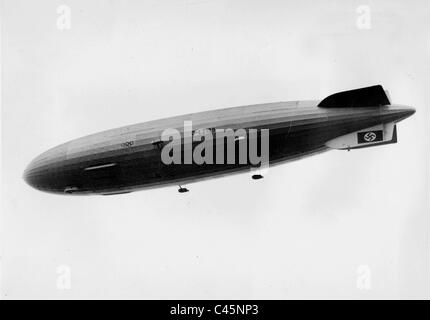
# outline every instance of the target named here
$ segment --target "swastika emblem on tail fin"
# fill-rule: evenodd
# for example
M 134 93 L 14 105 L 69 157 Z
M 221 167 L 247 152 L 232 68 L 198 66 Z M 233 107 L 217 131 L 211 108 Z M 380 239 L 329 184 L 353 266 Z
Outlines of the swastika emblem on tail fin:
M 357 141 L 359 144 L 363 143 L 367 143 L 374 142 L 383 141 L 383 131 L 381 130 L 374 130 L 372 131 L 358 132 L 357 135 Z

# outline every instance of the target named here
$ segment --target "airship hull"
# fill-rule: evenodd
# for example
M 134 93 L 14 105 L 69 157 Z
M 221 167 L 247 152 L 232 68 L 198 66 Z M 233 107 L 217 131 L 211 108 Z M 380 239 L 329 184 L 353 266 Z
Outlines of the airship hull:
M 319 101 L 295 101 L 254 105 L 209 111 L 158 120 L 106 131 L 67 142 L 40 155 L 29 165 L 24 174 L 26 181 L 36 188 L 48 192 L 64 194 L 119 194 L 147 188 L 151 188 L 174 184 L 179 185 L 193 181 L 249 170 L 253 167 L 252 163 L 232 164 L 164 164 L 160 158 L 162 142 L 160 138 L 165 128 L 172 128 L 184 133 L 184 121 L 191 121 L 194 129 L 206 128 L 210 130 L 223 129 L 269 129 L 269 166 L 298 159 L 328 150 L 327 142 L 347 134 L 382 124 L 394 123 L 414 113 L 408 108 L 392 106 L 326 108 L 318 106 Z M 234 148 L 239 149 L 239 141 Z

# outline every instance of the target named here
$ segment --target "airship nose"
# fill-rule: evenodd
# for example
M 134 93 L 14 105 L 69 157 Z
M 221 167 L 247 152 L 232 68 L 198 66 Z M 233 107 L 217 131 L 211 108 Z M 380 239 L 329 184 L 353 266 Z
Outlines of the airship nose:
M 27 184 L 35 188 L 36 188 L 36 184 L 34 180 L 35 172 L 37 168 L 37 167 L 34 162 L 34 159 L 26 168 L 24 171 L 23 176 L 23 178 Z
M 42 155 L 41 155 L 36 158 L 30 162 L 30 163 L 26 168 L 23 174 L 23 178 L 27 184 L 34 188 L 39 190 L 43 190 L 45 189 L 44 182 L 46 179 L 46 173 L 48 173 L 44 171 L 43 164 L 41 161 L 39 161 Z
M 59 178 L 58 173 L 62 163 L 63 163 L 66 158 L 66 153 L 67 145 L 61 145 L 51 149 L 43 153 L 30 162 L 24 171 L 23 176 L 24 181 L 29 185 L 34 188 L 42 191 L 55 192 L 57 191 L 55 186 L 58 184 Z

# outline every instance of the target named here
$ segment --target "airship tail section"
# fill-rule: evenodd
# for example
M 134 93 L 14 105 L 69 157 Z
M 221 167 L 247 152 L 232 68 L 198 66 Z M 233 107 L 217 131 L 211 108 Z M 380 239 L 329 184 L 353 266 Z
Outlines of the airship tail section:
M 363 148 L 382 145 L 396 143 L 397 141 L 397 129 L 395 123 L 389 123 L 385 124 L 382 124 L 347 134 L 328 141 L 325 145 L 330 148 L 335 149 L 346 150 Z
M 327 108 L 342 108 L 365 107 L 375 107 L 387 105 L 391 105 L 390 100 L 385 91 L 381 85 L 377 85 L 373 86 L 367 87 L 336 93 L 331 95 L 322 100 L 318 105 L 318 107 Z

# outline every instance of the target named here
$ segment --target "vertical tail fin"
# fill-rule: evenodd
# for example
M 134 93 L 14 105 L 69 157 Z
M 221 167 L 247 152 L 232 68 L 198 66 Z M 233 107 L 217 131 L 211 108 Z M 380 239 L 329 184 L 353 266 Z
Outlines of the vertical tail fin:
M 363 107 L 375 107 L 383 105 L 390 105 L 390 101 L 386 93 L 381 85 L 376 85 L 374 86 L 366 87 L 353 90 L 345 91 L 333 94 L 327 97 L 321 101 L 318 105 L 319 107 L 330 108 L 340 108 Z

